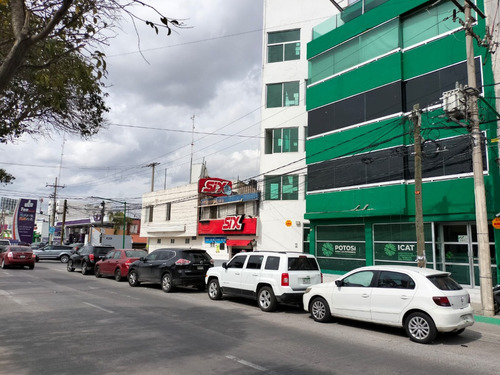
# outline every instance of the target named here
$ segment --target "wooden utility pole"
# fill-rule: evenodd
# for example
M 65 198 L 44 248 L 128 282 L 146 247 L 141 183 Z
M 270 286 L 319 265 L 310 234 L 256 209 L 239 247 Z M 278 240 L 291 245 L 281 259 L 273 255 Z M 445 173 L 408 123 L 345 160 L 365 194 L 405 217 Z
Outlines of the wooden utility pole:
M 53 200 L 52 212 L 51 213 L 50 221 L 49 226 L 50 224 L 49 239 L 49 244 L 53 244 L 53 232 L 52 232 L 55 228 L 55 221 L 56 209 L 57 189 L 59 187 L 64 188 L 65 186 L 58 185 L 58 180 L 56 176 L 55 180 L 55 184 L 53 185 L 46 184 L 46 187 L 54 187 Z
M 421 113 L 419 104 L 414 104 L 412 117 L 414 125 L 414 152 L 415 150 L 414 161 L 415 197 L 415 218 L 417 247 L 417 255 L 418 267 L 422 268 L 426 267 L 425 244 L 424 224 L 423 219 L 422 188 L 422 162 L 421 137 L 420 133 L 421 127 Z
M 63 213 L 61 231 L 60 244 L 62 245 L 64 240 L 65 232 L 65 226 L 67 207 L 67 200 L 64 200 Z
M 158 162 L 154 162 L 147 165 L 145 166 L 147 167 L 151 167 L 152 169 L 151 189 L 151 192 L 155 191 L 154 190 L 154 183 L 155 171 L 155 167 L 161 163 Z

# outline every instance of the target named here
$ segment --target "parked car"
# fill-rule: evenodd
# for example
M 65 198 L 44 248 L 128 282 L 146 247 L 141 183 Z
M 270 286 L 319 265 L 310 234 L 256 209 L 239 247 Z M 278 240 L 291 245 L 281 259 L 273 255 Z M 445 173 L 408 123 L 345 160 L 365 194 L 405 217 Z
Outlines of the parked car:
M 0 260 L 1 268 L 4 269 L 11 266 L 27 266 L 31 269 L 33 269 L 35 265 L 35 258 L 31 249 L 29 246 L 7 245 L 9 246 L 2 246 L 0 249 Z
M 68 245 L 72 247 L 74 252 L 75 252 L 80 249 L 80 248 L 84 246 L 84 243 L 71 243 L 73 244 Z
M 128 276 L 130 264 L 143 257 L 147 256 L 148 252 L 144 250 L 128 249 L 116 249 L 108 252 L 104 258 L 96 263 L 95 270 L 95 277 L 108 276 L 114 276 L 116 281 L 120 281 Z
M 155 250 L 146 256 L 141 258 L 130 265 L 128 276 L 128 283 L 133 287 L 137 286 L 142 282 L 161 284 L 162 290 L 167 293 L 173 291 L 176 286 L 194 286 L 200 289 L 205 290 L 204 280 L 207 270 L 213 266 L 213 260 L 205 250 L 195 249 L 164 248 Z
M 303 294 L 308 286 L 322 282 L 322 274 L 316 259 L 313 255 L 294 252 L 283 252 L 257 251 L 259 252 L 240 253 L 236 255 L 227 263 L 223 263 L 221 267 L 214 267 L 207 272 L 206 281 L 209 299 L 220 300 L 224 294 L 251 298 L 256 299 L 261 310 L 268 312 L 273 311 L 277 308 L 278 303 L 292 303 L 301 304 Z
M 81 274 L 86 275 L 94 271 L 95 266 L 96 262 L 105 257 L 108 252 L 115 249 L 113 246 L 103 245 L 99 246 L 87 245 L 81 248 L 71 255 L 71 256 L 67 263 L 67 271 L 72 272 L 76 269 L 81 269 Z
M 381 266 L 359 267 L 336 281 L 310 286 L 303 296 L 304 310 L 309 311 L 314 321 L 327 322 L 333 317 L 347 318 L 399 327 L 403 327 L 411 340 L 420 343 L 431 343 L 439 332 L 453 332 L 460 335 L 465 328 L 474 324 L 473 309 L 470 304 L 470 295 L 459 284 L 450 277 L 450 273 L 437 270 L 407 266 Z
M 35 254 L 37 263 L 40 260 L 58 260 L 63 263 L 67 263 L 70 257 L 74 252 L 73 247 L 66 245 L 47 245 L 38 249 L 34 249 L 33 252 Z
M 3 247 L 11 245 L 11 244 L 10 240 L 6 239 L 0 239 L 0 249 L 4 248 Z
M 47 242 L 35 242 L 30 245 L 31 249 L 34 250 L 42 248 L 48 244 Z

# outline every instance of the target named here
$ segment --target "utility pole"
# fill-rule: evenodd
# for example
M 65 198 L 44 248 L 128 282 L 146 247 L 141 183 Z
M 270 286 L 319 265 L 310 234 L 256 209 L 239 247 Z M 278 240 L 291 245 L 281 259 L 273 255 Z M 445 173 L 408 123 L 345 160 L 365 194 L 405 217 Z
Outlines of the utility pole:
M 192 122 L 192 133 L 191 152 L 190 167 L 189 176 L 189 180 L 188 180 L 191 185 L 192 181 L 192 177 L 193 159 L 194 142 L 194 138 L 195 120 L 195 115 L 193 114 L 192 118 L 191 116 Z
M 476 39 L 480 46 L 489 46 L 473 31 L 473 24 L 475 21 L 471 14 L 471 9 L 475 10 L 477 14 L 484 18 L 485 17 L 481 10 L 469 0 L 464 0 L 464 6 L 460 5 L 457 0 L 451 0 L 465 15 L 465 21 L 460 21 L 465 30 L 466 38 L 467 71 L 468 79 L 468 87 L 464 90 L 467 96 L 467 109 L 466 114 L 469 120 L 470 129 L 472 141 L 472 154 L 474 185 L 478 254 L 481 298 L 483 314 L 486 316 L 494 316 L 494 308 L 492 288 L 492 278 L 487 213 L 483 171 L 481 130 L 480 132 L 477 100 L 479 92 L 476 86 L 476 82 L 473 39 Z
M 63 213 L 62 221 L 61 232 L 60 244 L 62 245 L 64 240 L 65 232 L 65 226 L 67 207 L 67 200 L 64 200 Z
M 414 123 L 414 149 L 415 153 L 414 160 L 414 171 L 415 187 L 415 220 L 416 228 L 417 250 L 417 255 L 418 267 L 422 268 L 426 268 L 425 243 L 424 225 L 423 218 L 422 189 L 422 161 L 421 137 L 420 133 L 421 127 L 421 113 L 419 104 L 415 104 L 413 108 L 412 118 Z
M 155 191 L 154 190 L 154 184 L 155 170 L 155 166 L 159 165 L 160 163 L 158 162 L 154 162 L 147 165 L 145 166 L 147 167 L 151 167 L 152 169 L 151 189 L 151 192 Z
M 104 226 L 104 221 L 105 207 L 105 203 L 104 199 L 101 203 L 101 223 L 101 228 L 100 232 L 101 232 L 100 238 L 100 242 L 101 246 L 103 244 Z
M 53 242 L 53 232 L 51 232 L 55 230 L 55 221 L 56 209 L 57 189 L 58 187 L 62 188 L 66 187 L 64 186 L 58 185 L 58 180 L 56 176 L 55 180 L 55 184 L 53 185 L 46 184 L 46 187 L 52 187 L 54 188 L 53 199 L 52 211 L 49 226 L 50 224 L 49 239 L 49 243 L 52 244 Z

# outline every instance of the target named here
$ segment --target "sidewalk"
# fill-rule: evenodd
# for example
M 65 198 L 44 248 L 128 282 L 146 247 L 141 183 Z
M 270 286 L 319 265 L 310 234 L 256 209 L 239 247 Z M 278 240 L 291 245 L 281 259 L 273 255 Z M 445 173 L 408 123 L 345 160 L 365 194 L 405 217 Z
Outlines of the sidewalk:
M 471 299 L 471 304 L 474 310 L 474 318 L 476 322 L 487 323 L 491 324 L 500 325 L 500 315 L 496 315 L 493 317 L 487 317 L 482 314 L 482 309 L 481 298 L 479 289 L 467 289 L 470 295 Z

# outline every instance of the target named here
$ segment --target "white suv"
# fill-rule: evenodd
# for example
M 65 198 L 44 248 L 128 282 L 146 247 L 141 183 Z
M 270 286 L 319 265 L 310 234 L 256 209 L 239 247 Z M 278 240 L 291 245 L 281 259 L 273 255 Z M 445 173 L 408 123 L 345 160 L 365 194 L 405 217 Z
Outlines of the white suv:
M 278 302 L 301 304 L 303 295 L 307 287 L 322 282 L 322 274 L 316 259 L 313 255 L 294 252 L 280 252 L 261 251 L 257 252 L 241 253 L 236 255 L 227 263 L 223 263 L 221 267 L 210 268 L 207 273 L 205 279 L 208 289 L 208 296 L 213 300 L 219 300 L 225 294 L 256 299 L 261 310 L 268 312 L 276 310 Z

